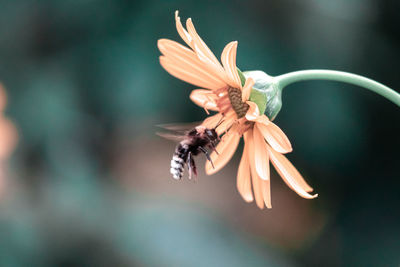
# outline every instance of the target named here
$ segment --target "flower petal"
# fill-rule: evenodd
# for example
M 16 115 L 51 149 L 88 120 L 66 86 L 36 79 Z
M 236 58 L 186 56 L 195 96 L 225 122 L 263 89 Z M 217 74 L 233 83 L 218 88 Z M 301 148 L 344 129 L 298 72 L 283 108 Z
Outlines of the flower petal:
M 208 110 L 218 111 L 219 110 L 216 103 L 217 96 L 212 92 L 209 90 L 199 89 L 198 89 L 191 91 L 190 98 L 195 104 Z
M 255 119 L 256 122 L 261 123 L 265 125 L 269 125 L 267 124 L 271 123 L 269 119 L 266 115 L 263 114 L 259 116 Z
M 247 78 L 245 82 L 245 84 L 242 90 L 242 101 L 244 102 L 248 100 L 250 96 L 252 88 L 253 87 L 255 82 L 254 81 L 252 78 Z
M 256 129 L 257 127 L 265 139 L 273 149 L 280 153 L 287 153 L 292 151 L 292 147 L 290 142 L 286 135 L 285 134 L 278 126 L 271 122 L 268 122 L 268 126 L 262 123 L 256 123 Z
M 254 104 L 256 103 L 250 101 L 246 101 L 246 102 L 249 106 L 249 108 L 245 116 L 246 119 L 250 121 L 255 121 L 259 116 L 259 110 L 257 104 Z
M 185 64 L 178 64 L 169 58 L 164 56 L 160 56 L 160 63 L 165 70 L 170 74 L 175 77 L 193 85 L 209 89 L 219 89 L 218 85 L 214 84 L 204 73 L 200 73 L 193 70 L 192 66 Z
M 242 89 L 241 82 L 237 69 L 236 64 L 237 41 L 233 41 L 226 45 L 222 53 L 221 58 L 222 63 L 229 80 L 229 83 L 232 87 Z
M 201 125 L 207 128 L 214 128 L 218 123 L 221 119 L 222 118 L 222 114 L 220 113 L 217 114 L 212 116 L 207 117 L 203 122 Z
M 217 130 L 218 135 L 220 135 L 225 132 L 232 126 L 236 119 L 236 114 L 234 111 L 230 111 L 224 115 L 224 118 L 221 124 L 217 127 L 216 132 Z
M 248 145 L 248 149 L 247 150 L 250 163 L 250 168 L 252 180 L 254 195 L 257 206 L 261 209 L 265 208 L 264 207 L 264 203 L 261 179 L 259 177 L 255 168 L 254 157 L 254 152 L 253 133 L 251 129 L 244 133 L 244 143 Z
M 187 45 L 191 46 L 192 38 L 189 34 L 184 28 L 181 22 L 179 15 L 179 11 L 177 9 L 175 12 L 175 16 L 176 26 L 178 33 L 183 40 Z
M 251 189 L 251 178 L 249 160 L 248 153 L 247 151 L 248 145 L 245 143 L 241 160 L 239 165 L 237 177 L 237 189 L 242 197 L 246 202 L 251 202 L 254 200 L 253 195 Z
M 223 71 L 223 69 L 217 58 L 215 56 L 205 43 L 200 37 L 197 33 L 191 19 L 189 17 L 186 22 L 186 27 L 192 39 L 193 50 L 197 53 L 199 53 L 209 60 L 214 66 L 215 67 L 220 70 Z
M 270 181 L 271 180 L 261 180 L 263 195 L 264 202 L 267 208 L 270 209 L 272 208 L 271 198 Z
M 301 175 L 297 170 L 290 162 L 286 157 L 273 149 L 269 148 L 269 152 L 271 161 L 275 167 L 277 171 L 288 186 L 298 194 L 304 198 L 310 199 L 314 198 L 318 196 L 318 194 L 311 195 L 307 193 L 312 191 L 313 189 L 306 183 Z
M 268 147 L 262 135 L 256 126 L 253 128 L 254 152 L 254 157 L 255 167 L 257 172 L 261 179 L 265 180 L 269 180 L 270 176 L 269 159 Z
M 209 86 L 199 86 L 211 89 L 218 89 L 226 86 L 225 81 L 215 74 L 211 68 L 205 63 L 199 60 L 195 53 L 189 49 L 183 46 L 176 42 L 166 39 L 159 39 L 158 42 L 158 47 L 162 54 L 168 58 L 168 61 L 172 63 L 173 67 L 178 68 L 187 73 L 191 74 L 191 76 L 199 77 L 202 80 L 203 84 L 207 84 Z M 171 74 L 178 78 L 190 83 L 194 84 L 190 79 L 186 80 L 179 76 L 173 74 L 163 65 L 164 68 Z
M 209 161 L 206 162 L 206 173 L 209 175 L 213 174 L 217 172 L 224 167 L 234 154 L 238 145 L 240 139 L 240 135 L 238 133 L 235 128 L 231 128 L 221 139 L 219 143 L 216 148 L 219 154 L 218 155 L 215 151 L 211 153 L 211 159 L 213 162 L 215 168 L 214 169 Z

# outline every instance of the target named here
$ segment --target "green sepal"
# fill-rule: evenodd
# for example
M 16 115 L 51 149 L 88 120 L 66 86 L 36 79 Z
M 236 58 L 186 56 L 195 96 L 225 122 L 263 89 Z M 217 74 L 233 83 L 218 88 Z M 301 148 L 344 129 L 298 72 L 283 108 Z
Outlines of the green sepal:
M 246 79 L 242 72 L 241 72 L 239 68 L 237 68 L 237 71 L 241 81 L 242 86 L 246 85 L 245 84 Z
M 274 83 L 273 77 L 261 71 L 246 71 L 242 73 L 246 78 L 251 77 L 255 83 L 252 88 L 249 100 L 257 104 L 260 114 L 265 114 L 271 121 L 275 118 L 279 112 L 282 106 L 281 91 L 278 86 Z
M 250 95 L 249 100 L 257 104 L 258 108 L 259 108 L 260 114 L 263 114 L 265 110 L 267 101 L 267 98 L 265 94 L 261 91 L 254 88 L 253 87 Z M 242 86 L 244 86 L 246 81 L 246 79 L 245 75 L 241 72 L 239 68 L 237 68 L 238 74 L 240 78 Z
M 249 100 L 257 104 L 258 108 L 259 108 L 260 114 L 263 114 L 265 112 L 267 101 L 267 96 L 264 92 L 253 87 L 250 94 Z

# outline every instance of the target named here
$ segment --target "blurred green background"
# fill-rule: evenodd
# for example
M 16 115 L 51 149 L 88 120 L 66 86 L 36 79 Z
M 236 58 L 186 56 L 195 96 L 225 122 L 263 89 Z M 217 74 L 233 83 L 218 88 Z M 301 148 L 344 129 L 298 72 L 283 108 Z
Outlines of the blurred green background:
M 276 173 L 272 173 L 272 210 L 259 210 L 254 203 L 246 204 L 236 190 L 236 174 L 241 152 L 217 175 L 205 176 L 203 167 L 204 157 L 198 157 L 199 178 L 197 183 L 186 181 L 177 182 L 170 178 L 169 164 L 175 144 L 155 136 L 155 124 L 203 120 L 207 114 L 190 102 L 188 96 L 194 87 L 170 76 L 158 63 L 157 38 L 168 38 L 181 42 L 174 25 L 174 11 L 179 10 L 182 21 L 191 16 L 199 33 L 218 57 L 227 42 L 239 40 L 237 63 L 242 70 L 259 69 L 274 75 L 302 69 L 323 68 L 353 72 L 379 81 L 399 91 L 400 31 L 400 2 L 392 0 L 352 0 L 185 1 L 71 0 L 36 1 L 20 0 L 0 0 L 0 79 L 8 91 L 6 115 L 15 123 L 19 133 L 19 144 L 8 165 L 6 189 L 0 199 L 0 266 L 400 266 L 400 193 L 399 156 L 400 109 L 385 99 L 357 87 L 325 81 L 304 82 L 289 86 L 283 93 L 283 108 L 275 121 L 288 136 L 295 150 L 288 157 L 320 196 L 314 200 L 303 200 L 287 187 Z

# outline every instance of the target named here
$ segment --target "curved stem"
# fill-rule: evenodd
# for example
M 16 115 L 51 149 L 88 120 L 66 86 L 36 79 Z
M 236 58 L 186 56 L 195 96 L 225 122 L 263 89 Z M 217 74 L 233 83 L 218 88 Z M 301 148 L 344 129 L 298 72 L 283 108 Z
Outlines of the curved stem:
M 327 80 L 343 82 L 363 87 L 383 96 L 397 105 L 400 106 L 400 94 L 386 86 L 373 80 L 366 78 L 362 76 L 345 72 L 340 71 L 324 70 L 304 70 L 292 72 L 275 77 L 274 79 L 276 83 L 281 90 L 288 85 L 299 81 L 314 80 Z

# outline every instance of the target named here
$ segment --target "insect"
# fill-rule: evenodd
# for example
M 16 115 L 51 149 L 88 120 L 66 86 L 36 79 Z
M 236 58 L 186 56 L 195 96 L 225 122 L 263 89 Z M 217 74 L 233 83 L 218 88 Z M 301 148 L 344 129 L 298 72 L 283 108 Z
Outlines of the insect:
M 214 168 L 208 149 L 210 149 L 218 154 L 216 150 L 216 146 L 220 139 L 215 129 L 223 122 L 221 121 L 213 128 L 207 128 L 201 125 L 186 131 L 182 130 L 186 126 L 172 125 L 160 125 L 160 127 L 177 132 L 176 134 L 162 133 L 156 133 L 160 136 L 172 140 L 179 141 L 179 143 L 176 147 L 171 161 L 170 172 L 175 180 L 179 180 L 182 178 L 185 165 L 188 167 L 189 179 L 192 179 L 193 173 L 196 177 L 197 175 L 196 165 L 193 157 L 203 152 Z

